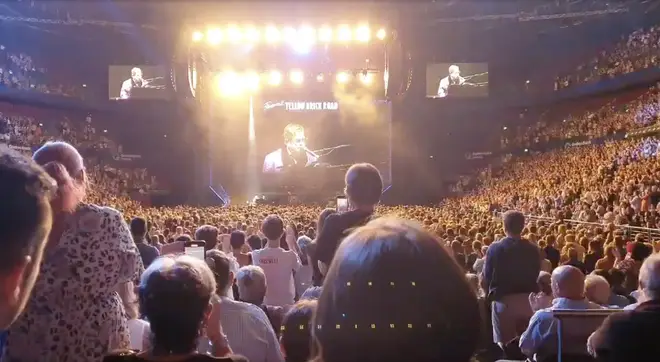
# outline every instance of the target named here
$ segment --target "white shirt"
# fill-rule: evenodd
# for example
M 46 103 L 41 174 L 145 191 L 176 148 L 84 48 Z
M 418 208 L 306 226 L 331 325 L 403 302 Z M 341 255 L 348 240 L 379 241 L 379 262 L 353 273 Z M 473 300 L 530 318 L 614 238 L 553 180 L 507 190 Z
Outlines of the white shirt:
M 143 320 L 139 319 L 131 319 L 127 321 L 130 339 L 130 349 L 140 351 L 144 350 L 143 342 L 145 338 L 147 333 L 150 333 L 150 327 L 149 323 Z
M 262 268 L 266 277 L 267 289 L 264 304 L 275 306 L 286 306 L 294 304 L 295 294 L 294 273 L 300 269 L 301 263 L 297 254 L 291 250 L 287 251 L 279 247 L 275 248 L 269 247 L 252 252 L 253 264 Z
M 521 335 L 520 339 L 519 346 L 524 355 L 531 357 L 542 349 L 546 351 L 552 350 L 556 351 L 557 337 L 557 320 L 553 317 L 552 310 L 557 309 L 604 309 L 596 304 L 585 300 L 572 300 L 564 298 L 555 298 L 552 303 L 551 307 L 536 311 L 532 317 L 525 332 Z
M 280 350 L 280 346 L 272 326 L 263 310 L 252 304 L 236 301 L 222 297 L 220 321 L 223 331 L 226 335 L 229 342 L 229 345 L 234 353 L 245 356 L 251 362 L 283 362 L 284 359 Z

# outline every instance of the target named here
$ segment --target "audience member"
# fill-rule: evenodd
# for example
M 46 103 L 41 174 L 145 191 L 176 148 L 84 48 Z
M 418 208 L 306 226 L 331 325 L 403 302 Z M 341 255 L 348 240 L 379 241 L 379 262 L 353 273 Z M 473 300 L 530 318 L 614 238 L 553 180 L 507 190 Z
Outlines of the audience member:
M 280 345 L 285 358 L 285 362 L 307 362 L 311 356 L 312 336 L 312 319 L 317 303 L 315 300 L 302 300 L 294 304 L 284 317 L 281 330 Z
M 147 222 L 142 218 L 134 218 L 131 220 L 130 227 L 131 233 L 140 255 L 144 266 L 147 267 L 157 258 L 159 257 L 159 250 L 155 247 L 148 244 L 146 239 L 147 231 Z

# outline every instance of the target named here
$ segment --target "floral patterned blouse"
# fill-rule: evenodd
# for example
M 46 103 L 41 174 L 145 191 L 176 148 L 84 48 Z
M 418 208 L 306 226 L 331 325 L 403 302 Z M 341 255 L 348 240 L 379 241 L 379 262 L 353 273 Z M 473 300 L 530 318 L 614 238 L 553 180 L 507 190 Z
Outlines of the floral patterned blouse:
M 34 289 L 23 314 L 10 328 L 6 347 L 3 352 L 2 362 L 100 362 L 105 354 L 112 350 L 129 347 L 127 321 L 122 302 L 116 290 L 120 284 L 138 280 L 144 269 L 139 254 L 128 227 L 120 212 L 110 208 L 93 205 L 82 205 L 71 218 L 57 245 L 47 248 Z

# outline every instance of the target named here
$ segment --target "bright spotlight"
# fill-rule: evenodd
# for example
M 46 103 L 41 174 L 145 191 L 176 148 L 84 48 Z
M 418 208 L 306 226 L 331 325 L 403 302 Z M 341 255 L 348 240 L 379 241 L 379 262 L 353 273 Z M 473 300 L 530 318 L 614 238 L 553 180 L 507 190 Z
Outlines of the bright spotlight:
M 253 71 L 252 72 L 248 72 L 245 76 L 245 84 L 247 89 L 252 92 L 257 91 L 259 88 L 260 78 L 258 73 Z
M 319 36 L 319 40 L 322 42 L 330 42 L 332 39 L 332 29 L 329 27 L 325 26 L 320 29 L 319 30 L 318 34 Z
M 357 28 L 355 32 L 355 37 L 357 41 L 365 43 L 370 41 L 371 34 L 370 30 L 368 26 L 364 25 Z
M 223 38 L 223 35 L 220 29 L 212 28 L 214 29 L 209 29 L 207 33 L 207 39 L 210 44 L 215 45 L 221 42 Z
M 273 70 L 273 71 L 270 72 L 268 79 L 268 83 L 273 86 L 276 86 L 281 84 L 282 80 L 282 74 L 278 71 Z
M 378 39 L 383 40 L 385 39 L 387 35 L 386 30 L 381 28 L 377 31 L 376 35 Z
M 285 41 L 293 44 L 298 40 L 297 38 L 297 34 L 295 29 L 291 27 L 286 27 L 283 32 L 284 38 Z
M 291 71 L 290 76 L 290 81 L 295 84 L 301 84 L 304 80 L 304 74 L 302 71 L 298 70 L 293 70 L 295 71 Z
M 238 74 L 232 71 L 228 71 L 220 74 L 218 78 L 218 84 L 217 82 L 218 89 L 221 95 L 226 96 L 235 96 L 241 94 L 243 90 L 242 85 L 241 79 Z
M 338 29 L 337 39 L 342 42 L 348 42 L 350 41 L 352 37 L 351 28 L 347 25 L 341 25 Z
M 227 37 L 230 43 L 238 43 L 242 38 L 242 34 L 240 30 L 237 26 L 230 26 L 227 30 Z
M 250 26 L 251 27 L 246 28 L 244 36 L 245 40 L 251 43 L 254 43 L 259 41 L 260 35 L 259 31 L 254 27 Z
M 308 45 L 314 44 L 316 40 L 316 36 L 315 31 L 312 27 L 306 26 L 302 26 L 299 31 L 298 34 L 298 41 Z
M 324 80 L 324 74 L 320 73 L 322 74 L 318 74 L 316 78 L 317 82 L 323 82 Z
M 369 85 L 373 83 L 373 77 L 374 79 L 373 73 L 361 73 L 360 75 L 360 79 L 361 83 L 365 85 Z
M 347 83 L 350 79 L 350 75 L 346 72 L 340 72 L 336 74 L 336 79 L 338 83 L 343 84 Z
M 281 35 L 279 31 L 276 27 L 272 26 L 268 26 L 265 32 L 265 36 L 266 42 L 271 43 L 275 43 L 280 41 L 281 39 Z
M 192 35 L 192 38 L 193 42 L 198 42 L 202 40 L 204 36 L 204 35 L 202 32 L 198 31 L 194 31 Z

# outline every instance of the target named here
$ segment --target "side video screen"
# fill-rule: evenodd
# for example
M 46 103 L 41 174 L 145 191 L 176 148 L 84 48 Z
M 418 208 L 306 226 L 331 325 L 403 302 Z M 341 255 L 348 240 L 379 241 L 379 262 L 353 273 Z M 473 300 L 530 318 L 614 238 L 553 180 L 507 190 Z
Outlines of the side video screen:
M 141 99 L 165 99 L 168 97 L 167 86 L 167 68 L 159 66 L 133 65 L 114 65 L 109 67 L 109 99 L 114 100 Z
M 426 78 L 426 94 L 428 98 L 450 98 L 487 97 L 489 92 L 488 63 L 433 63 L 427 65 Z

